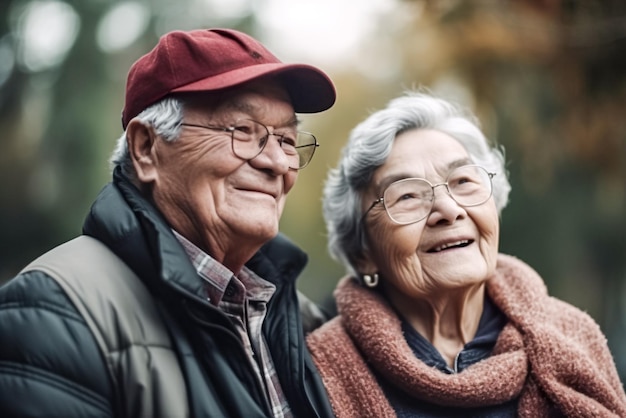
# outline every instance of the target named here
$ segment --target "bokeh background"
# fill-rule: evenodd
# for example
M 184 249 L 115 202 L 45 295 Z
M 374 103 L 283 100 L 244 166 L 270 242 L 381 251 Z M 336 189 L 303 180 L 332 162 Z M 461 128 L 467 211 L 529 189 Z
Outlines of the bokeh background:
M 320 196 L 328 168 L 333 167 L 352 127 L 406 89 L 423 86 L 476 112 L 488 137 L 505 147 L 513 190 L 509 206 L 502 214 L 501 250 L 529 262 L 544 278 L 552 294 L 582 308 L 595 318 L 608 338 L 623 380 L 626 375 L 626 64 L 626 2 L 619 0 L 420 1 L 400 0 L 149 0 L 138 1 L 92 0 L 42 1 L 4 0 L 0 8 L 0 283 L 14 276 L 34 256 L 80 233 L 82 222 L 95 195 L 110 178 L 108 157 L 121 130 L 120 120 L 126 72 L 133 61 L 153 47 L 160 35 L 169 30 L 214 27 L 238 28 L 259 38 L 285 62 L 302 61 L 322 67 L 335 80 L 339 96 L 334 108 L 321 114 L 303 116 L 305 129 L 314 132 L 322 143 L 313 161 L 301 174 L 283 215 L 282 230 L 310 254 L 310 262 L 298 286 L 319 303 L 326 303 L 343 269 L 327 255 Z

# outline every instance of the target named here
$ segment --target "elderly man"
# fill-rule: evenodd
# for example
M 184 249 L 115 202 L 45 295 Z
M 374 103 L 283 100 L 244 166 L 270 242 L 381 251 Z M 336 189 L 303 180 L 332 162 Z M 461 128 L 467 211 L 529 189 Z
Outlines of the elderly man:
M 81 236 L 54 249 L 34 261 L 0 290 L 0 416 L 178 416 L 287 417 L 332 416 L 325 392 L 304 345 L 295 281 L 307 256 L 277 232 L 285 200 L 300 170 L 309 163 L 318 144 L 313 134 L 298 131 L 296 113 L 312 113 L 329 109 L 336 99 L 333 84 L 321 70 L 307 65 L 282 63 L 255 39 L 234 30 L 217 29 L 166 33 L 155 48 L 132 66 L 128 77 L 122 123 L 125 130 L 113 155 L 113 181 L 100 192 L 85 222 Z

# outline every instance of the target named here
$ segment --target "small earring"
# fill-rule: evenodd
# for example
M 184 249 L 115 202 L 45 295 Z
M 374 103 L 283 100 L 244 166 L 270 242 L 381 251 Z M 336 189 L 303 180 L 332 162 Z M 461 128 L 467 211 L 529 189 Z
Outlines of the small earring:
M 379 276 L 376 272 L 372 275 L 366 274 L 363 275 L 362 279 L 365 286 L 369 288 L 374 288 L 378 285 L 379 281 Z

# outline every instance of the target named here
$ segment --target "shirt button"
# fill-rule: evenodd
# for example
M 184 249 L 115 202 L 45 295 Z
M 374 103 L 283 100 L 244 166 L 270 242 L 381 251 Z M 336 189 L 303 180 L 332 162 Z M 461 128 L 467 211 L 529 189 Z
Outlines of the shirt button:
M 230 284 L 226 287 L 225 294 L 227 297 L 231 297 L 235 294 L 235 290 L 234 287 Z

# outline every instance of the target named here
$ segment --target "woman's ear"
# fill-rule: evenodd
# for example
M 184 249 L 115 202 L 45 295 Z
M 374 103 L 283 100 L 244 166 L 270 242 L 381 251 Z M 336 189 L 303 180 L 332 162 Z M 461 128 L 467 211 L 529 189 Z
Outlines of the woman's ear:
M 129 123 L 126 130 L 127 143 L 130 156 L 139 182 L 143 184 L 150 184 L 156 182 L 158 174 L 156 164 L 157 160 L 156 153 L 156 146 L 157 136 L 152 127 L 145 124 L 137 119 L 132 119 Z
M 373 274 L 378 272 L 378 268 L 375 262 L 370 255 L 369 250 L 364 250 L 361 256 L 356 260 L 354 264 L 356 267 L 359 274 Z

